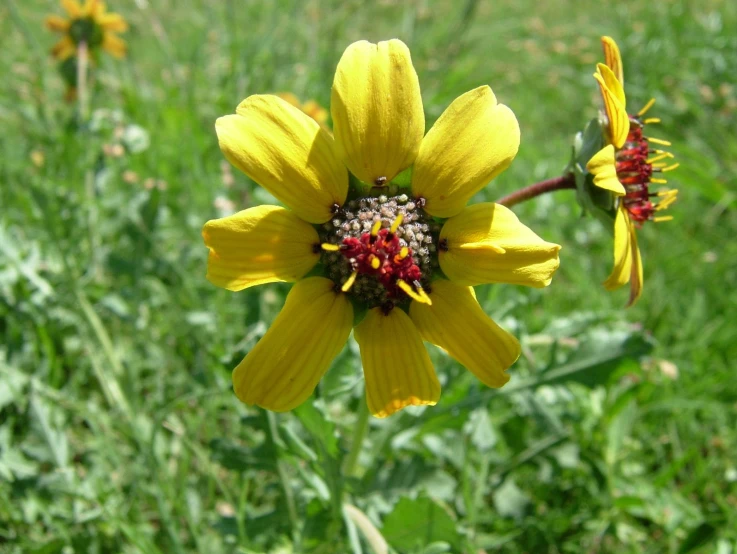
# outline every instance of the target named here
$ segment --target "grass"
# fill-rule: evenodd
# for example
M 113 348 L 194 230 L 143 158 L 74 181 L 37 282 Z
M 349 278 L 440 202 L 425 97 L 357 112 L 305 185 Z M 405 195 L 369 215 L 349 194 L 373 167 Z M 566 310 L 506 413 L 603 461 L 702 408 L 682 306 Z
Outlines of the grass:
M 0 7 L 0 74 L 0 295 L 0 552 L 372 552 L 383 539 L 397 552 L 737 552 L 737 394 L 733 362 L 737 357 L 736 195 L 737 38 L 737 6 L 725 0 L 595 4 L 580 2 L 311 1 L 245 2 L 122 0 L 111 6 L 132 22 L 127 60 L 102 59 L 96 73 L 89 130 L 75 126 L 75 106 L 63 103 L 63 84 L 48 53 L 54 39 L 43 27 L 43 15 L 61 10 L 54 2 L 12 0 Z M 477 197 L 490 201 L 531 182 L 558 175 L 565 166 L 573 134 L 597 112 L 593 72 L 602 33 L 615 37 L 623 51 L 629 106 L 643 105 L 651 96 L 681 166 L 671 179 L 682 191 L 673 222 L 647 226 L 640 235 L 645 267 L 645 296 L 625 312 L 626 291 L 607 293 L 600 285 L 611 267 L 611 237 L 592 219 L 583 219 L 570 191 L 515 207 L 522 220 L 548 240 L 563 244 L 560 269 L 551 287 L 542 291 L 502 285 L 478 288 L 478 297 L 489 313 L 522 339 L 525 351 L 507 388 L 490 392 L 437 350 L 431 352 L 445 389 L 439 406 L 371 422 L 351 475 L 340 470 L 352 447 L 362 388 L 357 347 L 350 342 L 309 402 L 293 413 L 274 415 L 239 404 L 230 387 L 230 372 L 279 311 L 288 287 L 276 284 L 234 295 L 205 282 L 206 253 L 199 230 L 230 201 L 237 209 L 267 201 L 268 195 L 223 161 L 212 124 L 248 94 L 286 90 L 327 105 L 334 69 L 344 48 L 354 40 L 400 37 L 411 47 L 429 123 L 458 95 L 485 82 L 517 114 L 523 143 L 513 165 Z

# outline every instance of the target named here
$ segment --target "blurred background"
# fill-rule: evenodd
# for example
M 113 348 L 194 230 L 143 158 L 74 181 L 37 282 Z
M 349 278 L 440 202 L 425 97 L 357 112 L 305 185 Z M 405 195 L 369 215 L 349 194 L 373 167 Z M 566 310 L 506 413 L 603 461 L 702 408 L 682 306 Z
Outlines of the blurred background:
M 0 442 L 0 552 L 209 552 L 387 552 L 506 552 L 737 552 L 737 327 L 737 180 L 737 4 L 726 0 L 589 2 L 577 1 L 292 1 L 120 0 L 107 5 L 130 23 L 125 60 L 103 55 L 93 70 L 88 121 L 80 123 L 76 104 L 64 101 L 66 86 L 49 51 L 58 37 L 43 27 L 46 14 L 63 14 L 60 4 L 45 0 L 5 0 L 0 7 Z M 544 239 L 563 245 L 560 270 L 547 290 L 502 285 L 478 287 L 477 296 L 489 314 L 521 339 L 524 351 L 506 388 L 493 392 L 436 349 L 430 351 L 444 388 L 439 406 L 372 421 L 353 472 L 343 473 L 363 386 L 356 344 L 350 341 L 310 401 L 293 413 L 275 415 L 240 404 L 231 391 L 230 372 L 261 336 L 282 305 L 289 285 L 270 285 L 234 294 L 205 282 L 207 252 L 200 235 L 204 221 L 270 200 L 268 194 L 223 160 L 213 123 L 251 93 L 288 92 L 328 107 L 334 68 L 345 47 L 355 40 L 400 38 L 409 45 L 421 85 L 428 127 L 457 95 L 485 83 L 519 118 L 523 142 L 514 164 L 476 198 L 491 201 L 532 182 L 562 174 L 574 136 L 597 112 L 599 99 L 592 73 L 603 57 L 599 36 L 614 36 L 622 51 L 629 111 L 657 98 L 650 115 L 664 120 L 651 134 L 671 141 L 680 168 L 668 177 L 680 193 L 672 222 L 646 226 L 639 235 L 645 269 L 645 293 L 635 308 L 624 310 L 628 291 L 606 292 L 601 285 L 611 269 L 611 236 L 594 218 L 582 218 L 572 191 L 562 191 L 513 208 Z

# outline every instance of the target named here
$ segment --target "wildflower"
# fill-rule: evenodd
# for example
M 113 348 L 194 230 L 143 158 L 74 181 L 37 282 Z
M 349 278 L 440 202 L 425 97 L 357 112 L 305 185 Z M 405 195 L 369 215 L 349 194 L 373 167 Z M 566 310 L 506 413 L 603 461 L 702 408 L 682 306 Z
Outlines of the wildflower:
M 126 53 L 126 43 L 115 33 L 123 33 L 129 28 L 122 15 L 107 12 L 103 0 L 85 0 L 84 4 L 80 4 L 77 0 L 62 0 L 61 4 L 67 13 L 68 18 L 56 15 L 49 15 L 46 19 L 46 25 L 50 30 L 62 33 L 63 37 L 54 46 L 51 52 L 54 58 L 62 62 L 73 57 L 81 43 L 85 43 L 89 49 L 90 53 L 95 54 L 100 47 L 115 57 L 122 58 Z
M 276 411 L 291 410 L 309 397 L 354 328 L 363 363 L 368 407 L 375 416 L 385 417 L 409 405 L 435 405 L 441 389 L 422 340 L 439 345 L 490 387 L 500 387 L 510 379 L 505 371 L 520 355 L 519 341 L 487 317 L 476 300 L 472 285 L 501 282 L 546 287 L 559 264 L 559 246 L 543 241 L 504 207 L 489 202 L 466 207 L 467 201 L 510 164 L 519 147 L 519 125 L 511 110 L 497 101 L 489 86 L 482 86 L 455 99 L 423 139 L 425 124 L 418 79 L 407 48 L 399 39 L 377 44 L 360 41 L 348 47 L 338 65 L 332 90 L 331 109 L 335 137 L 290 103 L 274 95 L 254 95 L 241 102 L 235 114 L 219 118 L 216 127 L 220 146 L 227 159 L 289 207 L 257 206 L 205 223 L 203 235 L 209 254 L 207 278 L 214 284 L 233 291 L 275 281 L 296 282 L 269 330 L 233 371 L 234 393 L 244 402 Z
M 304 113 L 309 116 L 322 126 L 326 125 L 328 117 L 328 113 L 326 109 L 314 100 L 309 100 L 302 104 L 298 97 L 291 93 L 287 92 L 281 92 L 276 95 L 299 109 Z
M 636 232 L 647 221 L 658 222 L 670 220 L 672 216 L 662 216 L 657 213 L 667 208 L 676 200 L 678 190 L 660 190 L 655 192 L 650 189 L 650 184 L 665 184 L 666 180 L 654 175 L 675 169 L 679 164 L 669 164 L 665 160 L 673 158 L 672 154 L 657 147 L 671 145 L 666 141 L 646 136 L 644 132 L 647 125 L 658 123 L 660 119 L 644 117 L 656 100 L 652 99 L 636 114 L 627 114 L 622 62 L 617 43 L 609 37 L 602 37 L 606 64 L 597 64 L 597 71 L 594 76 L 598 83 L 603 98 L 606 118 L 604 124 L 606 145 L 589 160 L 586 167 L 593 177 L 593 185 L 611 193 L 616 213 L 614 217 L 614 269 L 603 285 L 609 291 L 630 282 L 630 296 L 628 305 L 632 305 L 641 296 L 643 281 L 643 270 Z

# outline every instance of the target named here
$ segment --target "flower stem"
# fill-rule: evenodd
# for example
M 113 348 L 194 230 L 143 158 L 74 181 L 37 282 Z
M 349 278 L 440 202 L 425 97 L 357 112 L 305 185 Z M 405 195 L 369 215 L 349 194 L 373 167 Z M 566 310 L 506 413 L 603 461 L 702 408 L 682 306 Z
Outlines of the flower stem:
M 84 123 L 87 121 L 89 109 L 89 97 L 87 83 L 89 59 L 89 52 L 87 43 L 83 41 L 77 45 L 77 73 L 76 77 L 77 83 L 77 87 L 79 118 L 80 122 Z
M 366 434 L 368 427 L 369 412 L 365 397 L 362 394 L 359 410 L 352 434 L 353 438 L 349 452 L 345 460 L 343 468 L 343 475 L 347 477 L 353 476 L 356 470 L 356 466 Z
M 541 195 L 545 193 L 552 192 L 557 190 L 572 189 L 576 188 L 574 173 L 568 173 L 562 176 L 541 181 L 525 187 L 506 196 L 496 201 L 499 204 L 510 207 Z

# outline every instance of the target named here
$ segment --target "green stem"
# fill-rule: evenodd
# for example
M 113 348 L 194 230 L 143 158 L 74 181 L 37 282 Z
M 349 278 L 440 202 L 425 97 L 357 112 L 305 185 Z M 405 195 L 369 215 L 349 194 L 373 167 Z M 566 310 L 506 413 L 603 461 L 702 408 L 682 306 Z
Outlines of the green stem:
M 344 476 L 349 477 L 355 475 L 356 467 L 358 460 L 368 428 L 369 410 L 366 401 L 365 396 L 361 396 L 360 405 L 353 431 L 353 438 L 349 452 L 345 460 L 343 470 Z
M 496 201 L 499 204 L 510 207 L 536 197 L 545 193 L 552 192 L 557 190 L 572 189 L 576 189 L 575 177 L 573 173 L 568 173 L 562 176 L 538 182 L 523 188 L 508 195 Z

